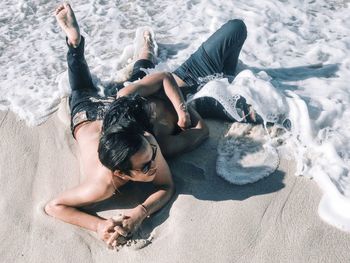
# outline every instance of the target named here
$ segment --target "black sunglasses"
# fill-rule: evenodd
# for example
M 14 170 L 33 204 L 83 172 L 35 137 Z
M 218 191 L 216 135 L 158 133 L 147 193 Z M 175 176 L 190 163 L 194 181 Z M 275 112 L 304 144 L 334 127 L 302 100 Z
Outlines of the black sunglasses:
M 145 174 L 147 174 L 151 169 L 152 164 L 154 161 L 156 157 L 157 151 L 157 146 L 153 144 L 150 144 L 150 145 L 152 148 L 152 155 L 151 160 L 144 165 L 141 169 L 134 169 L 135 171 L 139 171 Z

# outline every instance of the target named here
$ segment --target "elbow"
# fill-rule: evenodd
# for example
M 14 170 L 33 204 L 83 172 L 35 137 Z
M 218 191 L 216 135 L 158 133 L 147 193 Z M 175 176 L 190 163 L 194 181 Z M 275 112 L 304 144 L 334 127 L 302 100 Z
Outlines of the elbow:
M 163 72 L 162 74 L 164 79 L 171 79 L 172 78 L 172 74 L 169 72 Z
M 44 210 L 46 214 L 51 216 L 55 218 L 58 213 L 60 209 L 60 208 L 58 204 L 55 200 L 53 200 L 49 202 L 45 205 Z
M 195 128 L 196 129 L 200 132 L 201 138 L 206 139 L 208 138 L 210 134 L 209 129 L 209 128 L 206 123 L 202 120 L 200 120 L 197 124 Z
M 174 182 L 172 180 L 172 182 L 168 184 L 165 187 L 165 185 L 160 188 L 161 189 L 165 190 L 167 193 L 167 195 L 169 199 L 175 194 L 175 190 L 176 190 Z
M 173 73 L 167 72 L 163 72 L 162 75 L 163 81 L 163 85 L 167 83 L 170 83 L 174 84 L 174 82 L 176 83 L 174 78 L 172 74 Z
M 174 197 L 176 190 L 175 185 L 173 182 L 172 184 L 168 186 L 167 191 L 166 189 L 167 193 L 166 202 L 168 202 Z

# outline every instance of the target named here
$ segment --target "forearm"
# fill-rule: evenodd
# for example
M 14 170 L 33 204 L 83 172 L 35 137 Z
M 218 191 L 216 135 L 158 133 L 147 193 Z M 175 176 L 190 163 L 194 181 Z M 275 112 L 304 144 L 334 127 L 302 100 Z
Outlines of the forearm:
M 174 107 L 175 111 L 176 111 L 178 116 L 185 113 L 184 112 L 185 100 L 182 93 L 175 80 L 173 76 L 169 73 L 165 75 L 163 82 L 164 91 L 166 95 L 171 102 Z
M 164 155 L 169 158 L 169 157 L 173 157 L 183 153 L 192 151 L 198 147 L 209 137 L 209 133 L 205 130 L 194 128 L 190 128 L 192 129 L 185 130 L 181 132 L 181 137 L 182 141 L 178 141 L 177 145 L 172 145 L 172 147 L 167 147 L 164 151 Z
M 88 214 L 78 210 L 76 208 L 58 204 L 48 203 L 45 207 L 45 212 L 49 215 L 53 217 L 57 218 L 67 223 L 82 227 L 89 230 L 96 232 L 98 224 L 104 221 L 104 219 L 94 216 Z
M 163 82 L 165 77 L 166 79 L 167 73 L 165 72 L 157 72 L 159 73 L 154 73 L 146 76 L 142 79 L 135 83 L 133 83 L 123 88 L 117 93 L 117 97 L 121 97 L 134 94 L 137 94 L 143 97 L 147 97 L 158 92 L 159 91 L 163 88 Z
M 147 198 L 142 204 L 146 209 L 147 210 L 147 214 L 150 215 L 162 208 L 170 199 L 174 193 L 175 189 L 173 185 L 167 187 L 165 187 L 158 190 Z
M 176 135 L 164 136 L 158 139 L 158 143 L 159 143 L 163 153 L 167 157 L 173 157 L 179 154 L 186 152 L 191 151 L 195 149 L 209 137 L 209 130 L 205 122 L 195 110 L 190 107 L 188 107 L 191 119 L 191 123 L 193 126 L 180 132 L 180 133 Z

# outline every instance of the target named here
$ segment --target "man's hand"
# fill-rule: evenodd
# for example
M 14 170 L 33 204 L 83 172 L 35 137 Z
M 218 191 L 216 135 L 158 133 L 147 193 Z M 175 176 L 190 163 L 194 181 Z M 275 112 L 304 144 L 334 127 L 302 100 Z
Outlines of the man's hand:
M 180 115 L 179 113 L 177 125 L 182 129 L 184 130 L 189 128 L 190 126 L 191 128 L 191 120 L 189 112 L 186 110 L 187 111 L 183 111 Z
M 125 243 L 125 237 L 137 230 L 137 229 L 141 224 L 144 219 L 147 215 L 147 211 L 140 205 L 132 209 L 127 214 L 123 215 L 116 219 L 111 218 L 102 222 L 98 224 L 97 233 L 99 238 L 105 242 L 110 249 L 115 248 L 118 244 Z
M 104 222 L 99 223 L 97 227 L 97 231 L 98 237 L 102 240 L 107 244 L 108 248 L 113 248 L 117 246 L 117 238 L 121 236 L 126 237 L 128 233 L 122 228 L 122 218 L 115 220 L 111 218 L 109 219 L 102 221 Z
M 123 230 L 129 232 L 127 233 L 132 233 L 136 231 L 146 217 L 148 216 L 147 213 L 146 209 L 141 205 L 140 205 L 130 210 L 123 216 L 122 223 Z

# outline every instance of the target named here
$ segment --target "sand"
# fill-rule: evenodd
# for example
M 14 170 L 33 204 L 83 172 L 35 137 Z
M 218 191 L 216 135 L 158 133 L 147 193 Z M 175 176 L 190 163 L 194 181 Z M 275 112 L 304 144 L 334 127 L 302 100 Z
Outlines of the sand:
M 146 244 L 144 248 L 138 250 L 134 246 L 124 247 L 118 251 L 107 250 L 102 242 L 96 239 L 94 233 L 61 222 L 46 215 L 43 211 L 44 203 L 62 191 L 79 183 L 79 167 L 75 145 L 69 129 L 59 121 L 56 114 L 41 126 L 29 128 L 24 121 L 19 121 L 13 113 L 0 111 L 0 185 L 1 189 L 0 208 L 0 262 L 210 262 L 350 262 L 350 235 L 322 222 L 317 213 L 317 209 L 322 193 L 311 179 L 293 176 L 294 166 L 293 161 L 282 160 L 277 171 L 268 177 L 253 184 L 242 186 L 231 185 L 216 175 L 215 168 L 217 143 L 229 125 L 214 121 L 209 122 L 211 133 L 210 139 L 196 150 L 169 162 L 176 182 L 177 192 L 169 204 L 158 213 L 152 216 L 144 222 L 135 238 L 144 238 L 150 240 L 143 243 L 139 241 L 138 245 Z M 142 193 L 148 186 L 143 183 L 121 189 L 122 195 L 92 208 L 101 215 L 118 215 L 122 208 L 130 208 L 138 199 L 142 199 Z

